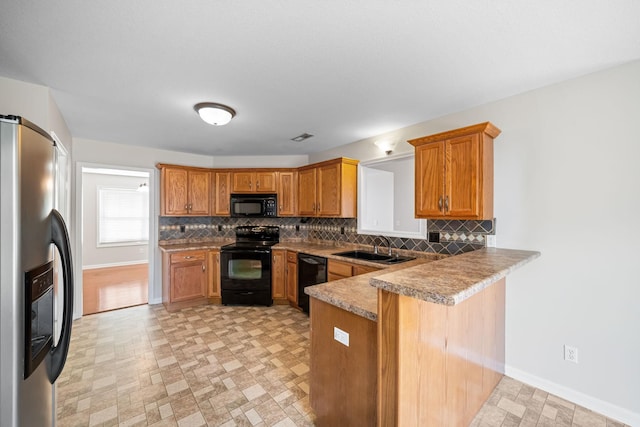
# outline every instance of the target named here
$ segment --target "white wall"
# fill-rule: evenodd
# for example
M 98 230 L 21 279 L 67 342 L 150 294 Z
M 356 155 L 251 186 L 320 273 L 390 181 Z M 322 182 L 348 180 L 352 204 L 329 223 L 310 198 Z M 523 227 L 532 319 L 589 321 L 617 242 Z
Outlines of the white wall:
M 503 131 L 495 142 L 495 209 L 498 247 L 541 250 L 542 256 L 507 278 L 506 364 L 507 374 L 632 425 L 640 425 L 640 274 L 636 269 L 640 259 L 638 220 L 640 216 L 640 140 L 637 129 L 640 118 L 640 60 L 632 63 L 429 121 L 385 135 L 405 140 L 490 120 Z M 341 155 L 363 159 L 383 156 L 373 145 L 374 137 L 309 157 L 314 162 Z M 563 344 L 579 348 L 579 364 L 572 364 L 563 360 Z M 404 151 L 406 142 L 395 150 Z
M 98 208 L 97 195 L 98 187 L 137 189 L 141 183 L 148 183 L 148 178 L 91 173 L 84 173 L 82 190 L 83 196 L 83 222 L 82 226 L 83 232 L 82 257 L 83 269 L 139 263 L 147 263 L 149 254 L 149 244 L 106 247 L 97 247 L 97 222 Z
M 307 155 L 289 155 L 285 156 L 218 156 L 214 158 L 214 168 L 243 168 L 247 167 L 256 168 L 293 168 L 309 164 Z

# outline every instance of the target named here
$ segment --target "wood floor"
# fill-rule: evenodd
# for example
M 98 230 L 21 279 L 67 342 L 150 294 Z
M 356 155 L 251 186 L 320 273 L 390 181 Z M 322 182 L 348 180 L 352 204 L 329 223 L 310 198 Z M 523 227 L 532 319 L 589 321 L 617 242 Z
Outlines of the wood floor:
M 148 303 L 148 263 L 142 264 L 83 270 L 83 314 L 85 315 Z

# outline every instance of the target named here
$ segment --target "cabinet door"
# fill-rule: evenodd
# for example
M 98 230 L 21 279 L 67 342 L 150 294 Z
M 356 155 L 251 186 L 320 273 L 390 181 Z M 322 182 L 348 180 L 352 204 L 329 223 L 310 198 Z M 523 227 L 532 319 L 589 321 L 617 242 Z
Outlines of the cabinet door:
M 255 188 L 255 192 L 275 193 L 277 189 L 276 182 L 276 172 L 255 172 L 254 176 Z
M 208 216 L 210 213 L 210 176 L 209 172 L 197 171 L 189 171 L 189 214 L 192 215 Z
M 209 268 L 208 277 L 208 298 L 221 298 L 220 281 L 220 250 L 212 250 L 208 252 L 208 270 Z
M 232 172 L 232 192 L 254 192 L 255 188 L 253 183 L 254 175 L 252 172 Z
M 278 216 L 296 216 L 295 201 L 296 187 L 295 172 L 280 172 L 278 180 Z
M 415 160 L 415 217 L 433 218 L 442 217 L 444 214 L 444 181 L 445 167 L 444 163 L 445 155 L 445 144 L 443 140 L 439 142 L 431 143 L 416 147 Z
M 318 193 L 316 198 L 319 206 L 316 207 L 320 216 L 337 217 L 341 216 L 341 170 L 342 164 L 340 163 L 317 167 L 317 183 Z
M 354 276 L 380 270 L 381 269 L 373 267 L 367 266 L 354 264 L 353 267 L 353 274 Z
M 301 216 L 316 216 L 316 168 L 300 170 L 298 176 L 298 214 Z
M 463 217 L 469 219 L 480 216 L 478 199 L 481 193 L 481 160 L 480 134 L 463 136 L 446 141 L 446 181 L 445 214 L 450 217 Z
M 286 298 L 285 283 L 286 255 L 286 251 L 273 249 L 272 252 L 272 299 L 282 299 Z
M 206 297 L 206 284 L 207 280 L 205 262 L 203 259 L 198 261 L 177 263 L 173 263 L 170 268 L 171 280 L 171 303 Z
M 327 277 L 328 281 L 338 280 L 353 276 L 353 265 L 350 263 L 329 259 L 327 269 Z
M 230 215 L 230 207 L 231 181 L 230 172 L 214 172 L 214 181 L 213 190 L 214 194 L 213 199 L 214 199 L 213 214 L 219 216 L 226 216 Z
M 163 208 L 163 214 L 169 216 L 184 215 L 188 215 L 188 170 L 179 168 L 165 168 L 162 172 L 163 177 L 162 184 Z
M 292 305 L 297 306 L 298 298 L 298 278 L 297 261 L 287 261 L 286 283 L 286 287 L 287 299 Z

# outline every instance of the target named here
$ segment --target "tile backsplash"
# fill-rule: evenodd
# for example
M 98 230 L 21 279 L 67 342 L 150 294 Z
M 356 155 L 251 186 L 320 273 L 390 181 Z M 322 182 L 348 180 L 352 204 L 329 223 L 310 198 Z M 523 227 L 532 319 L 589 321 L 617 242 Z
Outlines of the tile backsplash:
M 280 225 L 280 240 L 329 240 L 368 245 L 373 245 L 376 236 L 357 234 L 357 219 L 327 218 L 270 218 L 250 219 L 223 217 L 159 217 L 159 241 L 191 239 L 235 238 L 234 228 L 239 225 Z M 428 220 L 427 233 L 437 233 L 438 242 L 431 242 L 427 239 L 389 237 L 394 248 L 455 255 L 483 248 L 487 234 L 495 234 L 495 219 L 482 221 L 440 220 Z

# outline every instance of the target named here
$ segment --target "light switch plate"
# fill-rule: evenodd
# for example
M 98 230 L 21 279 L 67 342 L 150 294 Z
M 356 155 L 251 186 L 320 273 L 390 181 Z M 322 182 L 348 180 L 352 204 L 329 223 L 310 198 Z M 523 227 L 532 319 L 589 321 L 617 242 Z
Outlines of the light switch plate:
M 349 345 L 349 333 L 346 332 L 336 327 L 334 327 L 334 339 L 344 345 L 348 347 Z

